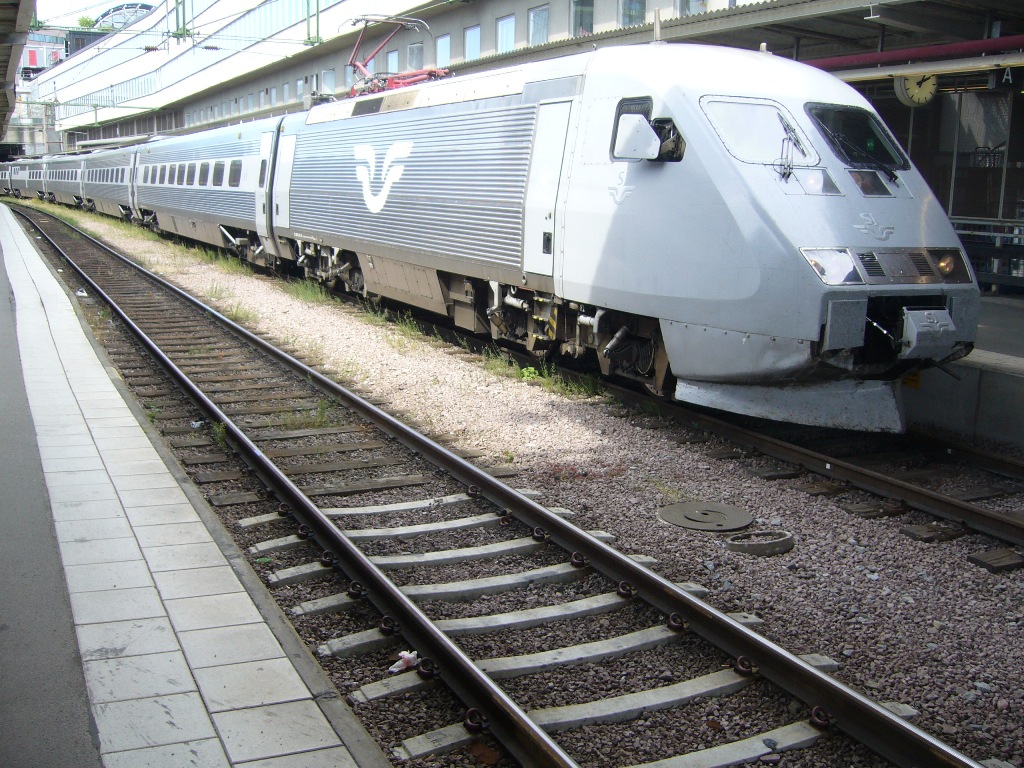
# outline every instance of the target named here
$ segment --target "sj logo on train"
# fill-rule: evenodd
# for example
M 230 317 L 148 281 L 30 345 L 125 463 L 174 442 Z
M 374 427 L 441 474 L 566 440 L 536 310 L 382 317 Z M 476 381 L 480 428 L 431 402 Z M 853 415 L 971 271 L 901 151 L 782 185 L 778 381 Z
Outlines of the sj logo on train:
M 356 166 L 356 177 L 361 185 L 364 202 L 371 213 L 378 213 L 385 207 L 391 188 L 400 180 L 406 165 L 395 162 L 408 158 L 413 150 L 413 141 L 398 141 L 391 145 L 385 153 L 380 171 L 380 183 L 377 178 L 377 156 L 374 147 L 369 144 L 362 144 L 352 147 L 355 159 L 365 164 Z M 382 184 L 378 193 L 373 194 L 373 187 Z

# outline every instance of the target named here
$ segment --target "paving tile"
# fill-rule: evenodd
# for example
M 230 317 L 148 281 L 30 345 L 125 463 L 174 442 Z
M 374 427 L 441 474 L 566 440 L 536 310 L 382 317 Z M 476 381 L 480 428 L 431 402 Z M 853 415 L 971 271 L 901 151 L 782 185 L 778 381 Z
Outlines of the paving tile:
M 234 762 L 262 759 L 298 752 L 339 745 L 338 737 L 316 705 L 309 700 L 212 714 L 213 719 L 225 745 L 228 756 Z
M 137 526 L 134 530 L 141 548 L 191 544 L 200 544 L 213 542 L 210 534 L 206 527 L 201 521 L 185 523 Z
M 127 474 L 111 475 L 111 480 L 119 493 L 142 491 L 149 493 L 170 489 L 179 490 L 179 482 L 164 468 L 159 474 L 150 473 L 137 475 Z
M 70 566 L 64 569 L 69 592 L 88 592 L 153 586 L 153 581 L 146 563 L 142 559 L 131 561 Z
M 170 600 L 165 602 L 166 610 L 176 631 L 181 632 L 198 629 L 262 622 L 262 617 L 248 595 L 248 593 L 236 593 Z
M 253 707 L 298 700 L 310 697 L 310 692 L 295 670 L 289 658 L 278 658 L 203 668 L 194 670 L 195 680 L 211 713 L 234 709 Z
M 118 492 L 119 497 L 125 507 L 139 507 L 171 504 L 188 503 L 188 498 L 176 483 L 173 487 L 159 488 L 144 490 L 127 490 Z
M 108 450 L 122 450 L 144 448 L 148 447 L 152 449 L 152 444 L 147 436 L 141 430 L 137 430 L 138 434 L 130 437 L 102 437 L 90 436 L 89 440 L 100 450 L 101 454 Z
M 276 638 L 266 624 L 259 623 L 182 632 L 178 637 L 190 667 L 195 670 L 208 667 L 284 657 L 284 654 Z
M 51 503 L 58 502 L 83 501 L 98 501 L 105 500 L 118 501 L 118 495 L 110 481 L 99 485 L 81 486 L 61 486 L 53 487 L 47 486 Z
M 76 624 L 85 624 L 160 617 L 167 613 L 156 589 L 152 587 L 144 587 L 69 594 L 74 618 Z
M 99 519 L 89 520 L 58 521 L 55 525 L 58 542 L 77 542 L 81 543 L 98 540 L 122 538 L 130 538 L 134 536 L 133 530 L 125 517 L 109 517 Z
M 79 406 L 82 410 L 82 414 L 90 427 L 125 427 L 138 426 L 138 421 L 123 401 L 119 407 L 114 402 L 99 402 L 95 404 L 87 404 L 80 401 Z
M 231 768 L 218 738 L 206 740 L 105 754 L 102 759 L 105 768 Z M 309 764 L 309 768 L 321 768 L 320 764 L 314 762 Z M 338 762 L 339 768 L 347 768 L 347 764 Z
M 107 470 L 111 478 L 129 475 L 149 476 L 158 474 L 170 476 L 165 463 L 157 457 L 146 460 L 117 460 L 105 453 L 103 459 L 106 463 Z M 119 490 L 124 486 L 118 485 Z
M 209 738 L 203 741 L 188 741 L 178 744 L 169 744 L 165 746 L 155 746 L 142 750 L 132 750 L 103 754 L 103 768 L 231 768 L 218 738 Z M 312 762 L 308 768 L 319 768 L 318 764 Z M 348 768 L 344 763 L 337 763 L 342 768 Z
M 45 447 L 39 449 L 40 455 L 44 462 L 48 460 L 71 459 L 89 457 L 99 457 L 99 453 L 93 444 L 89 443 L 80 445 L 64 445 Z
M 226 563 L 226 559 L 216 543 L 210 541 L 205 543 L 150 547 L 144 550 L 143 554 L 149 564 L 150 568 L 154 573 L 163 571 L 222 566 Z
M 127 750 L 213 738 L 215 733 L 206 710 L 198 693 L 184 693 L 166 696 L 100 704 L 94 708 L 96 723 L 100 738 L 100 750 L 102 754 Z
M 152 575 L 161 596 L 164 600 L 232 593 L 245 591 L 230 565 L 221 566 L 157 572 Z
M 141 434 L 141 427 L 133 420 L 133 424 L 120 426 L 98 427 L 92 427 L 90 431 L 96 440 L 107 439 L 118 439 L 135 437 Z
M 94 438 L 83 425 L 79 430 L 68 430 L 61 432 L 56 430 L 47 434 L 41 434 L 37 431 L 36 441 L 40 448 L 56 448 L 72 446 L 94 446 Z
M 95 704 L 196 691 L 196 683 L 182 653 L 178 651 L 87 661 L 82 665 L 91 702 Z
M 51 511 L 55 521 L 82 520 L 87 520 L 117 517 L 125 518 L 125 513 L 119 501 L 115 499 L 92 501 L 72 501 L 54 502 L 51 497 Z
M 119 448 L 113 448 L 100 451 L 103 458 L 108 465 L 113 466 L 119 462 L 129 463 L 137 461 L 161 461 L 161 465 L 163 465 L 159 454 L 147 440 L 146 446 L 141 447 Z
M 310 752 L 305 752 L 260 760 L 235 764 L 237 768 L 358 768 L 358 765 L 345 746 L 338 747 L 323 749 Z
M 76 541 L 61 542 L 59 546 L 62 560 L 65 566 L 128 561 L 142 559 L 143 555 L 134 538 L 115 538 L 80 542 Z
M 190 503 L 184 503 L 168 504 L 138 507 L 127 507 L 126 514 L 133 526 L 143 526 L 191 522 L 200 521 L 199 517 Z
M 58 471 L 46 474 L 47 485 L 50 490 L 68 487 L 108 485 L 110 484 L 110 478 L 105 469 L 101 467 L 100 469 L 71 471 Z
M 81 625 L 76 628 L 82 660 L 94 660 L 160 653 L 178 650 L 180 644 L 167 616 L 139 619 Z
M 99 455 L 93 451 L 92 455 L 77 457 L 69 457 L 51 458 L 41 457 L 42 467 L 45 473 L 72 472 L 91 470 L 105 470 L 103 462 Z

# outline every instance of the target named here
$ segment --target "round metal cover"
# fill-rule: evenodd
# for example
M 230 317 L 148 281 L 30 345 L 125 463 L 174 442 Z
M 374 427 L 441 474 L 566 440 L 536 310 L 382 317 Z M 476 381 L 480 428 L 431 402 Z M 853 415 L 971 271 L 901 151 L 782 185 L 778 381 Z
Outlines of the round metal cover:
M 751 524 L 754 518 L 745 510 L 721 503 L 705 502 L 686 502 L 669 505 L 658 510 L 658 517 L 668 523 L 691 529 L 710 531 L 728 531 L 743 528 Z

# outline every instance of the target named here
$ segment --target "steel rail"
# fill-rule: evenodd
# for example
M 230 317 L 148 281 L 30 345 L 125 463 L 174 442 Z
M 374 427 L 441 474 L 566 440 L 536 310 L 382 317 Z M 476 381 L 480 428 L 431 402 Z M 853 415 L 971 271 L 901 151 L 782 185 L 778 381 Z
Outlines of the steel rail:
M 821 707 L 835 726 L 879 754 L 905 768 L 983 768 L 980 764 L 761 636 L 541 506 L 317 372 L 307 368 L 286 353 L 276 352 L 305 370 L 310 379 L 341 397 L 357 412 L 499 506 L 535 528 L 539 528 L 568 551 L 582 553 L 598 571 L 636 590 L 636 594 L 668 615 L 679 614 L 697 634 L 733 656 L 749 659 L 760 674 L 812 707 Z M 271 464 L 266 471 L 280 476 L 272 486 L 298 510 L 309 515 L 318 543 L 334 542 L 342 554 L 338 564 L 351 576 L 369 586 L 371 600 L 386 613 L 394 612 L 407 639 L 437 662 L 444 680 L 464 702 L 481 710 L 488 721 L 490 731 L 526 766 L 575 765 L 551 739 L 536 734 L 540 729 L 455 646 L 360 552 L 351 545 L 340 530 Z M 132 262 L 135 267 L 220 319 L 227 327 L 267 349 L 270 345 Z M 218 417 L 241 445 L 258 453 L 258 449 L 225 418 Z M 213 412 L 220 413 L 212 402 L 208 403 Z

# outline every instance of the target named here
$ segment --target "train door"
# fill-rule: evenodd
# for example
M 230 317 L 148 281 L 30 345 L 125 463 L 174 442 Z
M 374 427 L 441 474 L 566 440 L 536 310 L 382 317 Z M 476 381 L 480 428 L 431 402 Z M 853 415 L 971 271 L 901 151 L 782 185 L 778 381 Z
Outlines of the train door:
M 273 220 L 275 227 L 286 229 L 290 227 L 290 183 L 296 147 L 296 134 L 286 134 L 279 137 L 273 194 Z
M 557 245 L 557 222 L 556 210 L 571 102 L 565 101 L 539 105 L 533 144 L 533 155 L 526 191 L 524 233 L 523 271 L 551 277 L 553 273 L 554 251 Z
M 255 200 L 256 208 L 255 214 L 256 230 L 265 251 L 269 256 L 277 257 L 279 253 L 277 245 L 272 236 L 273 226 L 271 208 L 274 199 L 273 188 L 275 157 L 274 144 L 280 122 L 274 125 L 274 130 L 265 132 L 261 135 L 259 187 Z

